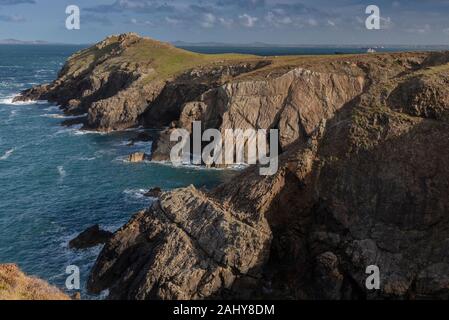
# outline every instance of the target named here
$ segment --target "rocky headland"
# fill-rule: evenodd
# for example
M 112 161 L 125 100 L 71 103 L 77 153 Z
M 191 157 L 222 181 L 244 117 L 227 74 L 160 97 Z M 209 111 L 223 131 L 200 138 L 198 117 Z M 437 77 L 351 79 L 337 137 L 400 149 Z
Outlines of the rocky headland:
M 255 166 L 247 168 L 236 178 L 210 191 L 198 190 L 193 186 L 161 193 L 151 207 L 138 213 L 107 241 L 94 266 L 88 282 L 88 290 L 96 294 L 109 288 L 109 299 L 207 299 L 211 298 L 358 299 L 412 299 L 449 298 L 449 142 L 449 52 L 357 55 L 266 57 L 234 55 L 202 55 L 185 51 L 135 34 L 111 36 L 97 45 L 71 56 L 54 82 L 25 91 L 17 100 L 44 99 L 60 104 L 67 114 L 89 114 L 83 121 L 85 129 L 105 131 L 118 130 L 140 126 L 161 130 L 153 136 L 153 160 L 167 160 L 170 148 L 169 133 L 176 128 L 190 129 L 193 121 L 200 120 L 204 129 L 280 129 L 279 170 L 274 176 L 262 177 Z M 369 264 L 378 266 L 381 273 L 381 290 L 366 290 L 366 268 Z

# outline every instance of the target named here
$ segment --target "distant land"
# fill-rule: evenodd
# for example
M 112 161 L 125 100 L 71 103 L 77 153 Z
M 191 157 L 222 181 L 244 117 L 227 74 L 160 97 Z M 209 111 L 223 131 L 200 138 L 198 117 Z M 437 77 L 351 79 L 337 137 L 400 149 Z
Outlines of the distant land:
M 401 49 L 402 48 L 412 49 L 443 50 L 449 50 L 449 45 L 410 45 L 400 44 L 396 45 L 386 44 L 321 44 L 277 44 L 261 42 L 243 43 L 209 42 L 190 42 L 178 40 L 179 41 L 169 41 L 167 42 L 177 47 L 185 48 L 202 47 L 209 47 L 224 48 L 228 47 L 239 48 L 356 48 L 363 49 L 372 48 L 376 49 L 393 48 Z M 52 42 L 41 40 L 22 40 L 10 38 L 8 39 L 0 39 L 0 45 L 87 45 L 92 45 L 92 43 L 68 43 Z
M 412 45 L 400 44 L 396 45 L 388 44 L 317 44 L 277 44 L 260 42 L 244 43 L 235 43 L 213 42 L 197 42 L 175 41 L 171 42 L 171 44 L 177 47 L 237 47 L 260 48 L 274 47 L 285 48 L 336 48 L 334 47 L 343 48 L 373 48 L 377 49 L 382 48 L 417 48 L 448 49 L 449 45 Z
M 24 45 L 43 45 L 52 44 L 50 43 L 45 41 L 39 40 L 26 41 L 14 39 L 2 39 L 4 40 L 0 40 L 0 44 L 5 44 Z

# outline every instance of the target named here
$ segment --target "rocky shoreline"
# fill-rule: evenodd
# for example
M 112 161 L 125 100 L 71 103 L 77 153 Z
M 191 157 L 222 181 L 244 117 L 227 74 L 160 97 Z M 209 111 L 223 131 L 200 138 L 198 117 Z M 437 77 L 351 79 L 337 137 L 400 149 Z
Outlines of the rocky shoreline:
M 170 149 L 169 134 L 175 128 L 190 129 L 192 121 L 202 121 L 203 129 L 214 128 L 221 130 L 240 128 L 279 129 L 281 150 L 278 174 L 267 177 L 260 176 L 255 166 L 246 169 L 236 178 L 208 192 L 197 190 L 193 186 L 161 193 L 151 207 L 138 213 L 109 239 L 97 260 L 88 281 L 89 292 L 97 293 L 109 288 L 110 299 L 246 299 L 269 298 L 298 299 L 421 299 L 449 297 L 449 260 L 446 246 L 449 242 L 448 200 L 449 182 L 449 52 L 298 57 L 206 56 L 191 53 L 133 34 L 112 37 L 71 57 L 54 82 L 25 91 L 17 100 L 43 99 L 58 103 L 67 114 L 88 114 L 84 129 L 104 131 L 120 130 L 142 125 L 147 128 L 159 128 L 160 132 L 153 136 L 153 160 L 166 160 Z M 381 273 L 381 290 L 368 290 L 365 286 L 368 265 L 377 265 Z

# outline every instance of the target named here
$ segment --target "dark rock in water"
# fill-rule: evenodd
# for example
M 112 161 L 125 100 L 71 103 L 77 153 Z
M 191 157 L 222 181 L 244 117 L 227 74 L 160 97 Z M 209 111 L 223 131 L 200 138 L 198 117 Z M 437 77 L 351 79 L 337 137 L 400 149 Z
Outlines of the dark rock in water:
M 132 146 L 137 142 L 149 142 L 153 140 L 154 138 L 152 134 L 147 132 L 140 132 L 136 137 L 131 139 L 128 145 L 128 146 Z
M 128 158 L 128 161 L 134 163 L 142 162 L 148 159 L 147 155 L 145 153 L 141 152 L 131 154 Z
M 160 196 L 162 192 L 161 188 L 157 187 L 150 189 L 146 194 L 145 192 L 144 196 L 154 198 L 159 198 L 159 196 Z
M 106 231 L 100 229 L 99 225 L 94 225 L 84 231 L 80 234 L 74 239 L 69 242 L 69 247 L 73 249 L 85 249 L 93 247 L 105 243 L 112 237 L 113 233 Z

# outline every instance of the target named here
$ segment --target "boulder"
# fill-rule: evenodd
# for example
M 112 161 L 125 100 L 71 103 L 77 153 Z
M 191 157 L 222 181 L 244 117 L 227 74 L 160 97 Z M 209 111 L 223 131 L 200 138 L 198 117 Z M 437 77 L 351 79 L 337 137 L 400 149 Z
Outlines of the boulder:
M 110 239 L 113 234 L 111 232 L 105 231 L 100 229 L 99 225 L 94 225 L 84 231 L 75 238 L 69 242 L 69 247 L 73 249 L 85 249 L 93 247 L 105 243 Z
M 146 194 L 145 192 L 144 196 L 152 198 L 159 198 L 159 196 L 160 196 L 162 192 L 161 188 L 157 187 L 150 189 Z
M 146 160 L 148 158 L 146 154 L 142 152 L 132 153 L 128 158 L 128 161 L 134 163 L 142 162 Z

